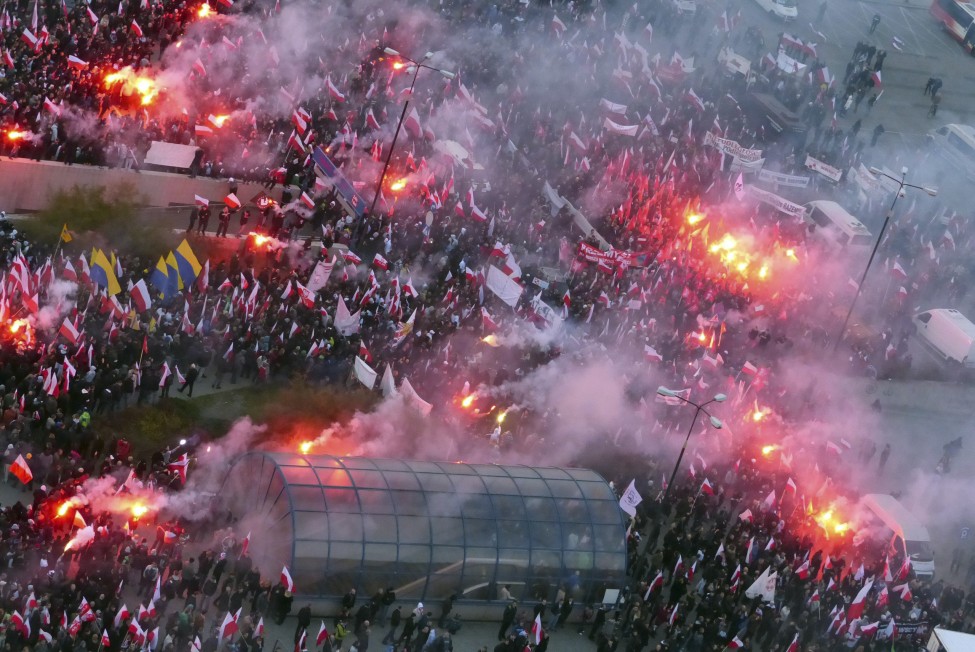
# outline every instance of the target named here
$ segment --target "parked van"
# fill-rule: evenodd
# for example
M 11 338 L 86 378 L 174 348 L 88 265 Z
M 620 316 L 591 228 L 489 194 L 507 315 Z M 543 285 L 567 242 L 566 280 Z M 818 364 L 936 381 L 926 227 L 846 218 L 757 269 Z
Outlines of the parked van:
M 866 494 L 861 499 L 861 504 L 891 531 L 888 553 L 891 572 L 896 574 L 903 563 L 905 556 L 910 558 L 913 571 L 919 577 L 933 579 L 935 572 L 934 554 L 928 531 L 917 518 L 892 496 L 884 494 Z
M 928 133 L 928 139 L 934 147 L 934 151 L 949 163 L 954 169 L 964 171 L 970 178 L 975 178 L 975 127 L 961 124 L 948 124 Z
M 839 245 L 860 248 L 867 248 L 873 245 L 873 236 L 865 226 L 836 202 L 825 200 L 818 200 L 806 204 L 805 220 L 813 226 L 813 233 Z
M 956 309 L 931 309 L 915 315 L 914 322 L 917 329 L 916 335 L 925 348 L 941 361 L 956 363 L 969 368 L 975 368 L 975 325 Z

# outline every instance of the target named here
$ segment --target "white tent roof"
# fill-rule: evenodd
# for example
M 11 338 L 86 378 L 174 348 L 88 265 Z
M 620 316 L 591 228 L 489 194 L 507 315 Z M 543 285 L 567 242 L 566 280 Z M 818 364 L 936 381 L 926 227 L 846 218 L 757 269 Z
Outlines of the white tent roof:
M 946 652 L 970 652 L 975 649 L 975 635 L 968 634 L 940 628 L 935 628 L 934 632 Z

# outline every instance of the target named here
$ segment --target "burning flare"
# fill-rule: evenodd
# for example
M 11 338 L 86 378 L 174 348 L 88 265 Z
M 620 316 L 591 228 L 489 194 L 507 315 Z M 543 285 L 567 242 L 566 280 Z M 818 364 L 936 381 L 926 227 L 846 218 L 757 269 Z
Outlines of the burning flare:
M 490 334 L 480 340 L 489 346 L 496 348 L 500 346 L 500 343 L 496 335 Z
M 131 512 L 133 517 L 137 519 L 145 515 L 148 511 L 148 507 L 140 503 L 137 503 L 131 507 Z
M 135 93 L 140 96 L 141 105 L 146 106 L 152 103 L 158 94 L 159 90 L 154 79 L 146 77 L 138 76 L 129 65 L 116 72 L 106 75 L 104 79 L 104 86 L 109 89 L 118 83 L 124 84 L 123 88 L 123 92 Z
M 777 445 L 766 445 L 762 447 L 761 452 L 763 456 L 768 457 L 773 452 L 779 448 Z
M 199 7 L 197 13 L 198 17 L 202 19 L 202 18 L 206 18 L 210 15 L 212 11 L 210 6 L 206 2 Z
M 230 115 L 218 115 L 213 118 L 214 124 L 218 127 L 222 127 L 227 120 L 229 119 Z
M 471 407 L 476 397 L 474 394 L 470 394 L 462 399 L 461 406 L 466 409 Z
M 765 419 L 771 412 L 771 408 L 756 408 L 752 414 L 752 420 L 755 422 L 759 422 Z M 764 453 L 764 447 L 763 450 Z
M 307 455 L 311 450 L 313 445 L 313 441 L 303 441 L 299 446 L 299 450 L 301 454 Z
M 503 423 L 506 417 L 509 410 L 504 410 L 497 415 L 496 420 L 499 425 Z
M 402 190 L 406 187 L 407 183 L 406 179 L 398 179 L 390 185 L 390 190 L 394 192 L 398 192 Z
M 9 327 L 9 331 L 14 334 L 17 334 L 21 329 L 25 327 L 29 327 L 29 322 L 25 319 L 18 319 L 11 323 Z
M 814 520 L 823 528 L 827 535 L 831 532 L 838 534 L 843 534 L 849 531 L 850 527 L 849 523 L 840 521 L 835 517 L 832 508 L 814 517 Z
M 12 130 L 7 132 L 7 139 L 13 141 L 25 139 L 29 134 L 29 132 Z

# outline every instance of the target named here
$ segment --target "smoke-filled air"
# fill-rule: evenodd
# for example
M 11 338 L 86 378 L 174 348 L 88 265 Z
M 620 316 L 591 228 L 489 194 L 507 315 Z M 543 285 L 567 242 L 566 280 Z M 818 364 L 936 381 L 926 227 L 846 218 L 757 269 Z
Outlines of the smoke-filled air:
M 0 379 L 10 484 L 35 493 L 3 500 L 11 569 L 44 567 L 47 574 L 11 571 L 16 596 L 0 581 L 0 607 L 14 614 L 6 634 L 25 646 L 86 639 L 111 649 L 260 649 L 296 608 L 295 649 L 341 650 L 343 631 L 356 645 L 441 652 L 489 643 L 502 651 L 648 649 L 786 651 L 974 648 L 927 641 L 936 627 L 973 632 L 971 457 L 967 449 L 975 344 L 968 187 L 975 174 L 975 131 L 959 91 L 972 42 L 970 6 L 937 0 L 930 9 L 771 0 L 716 5 L 693 0 L 410 2 L 355 0 L 44 2 L 35 0 L 0 13 L 0 175 L 86 172 L 84 184 L 109 186 L 122 175 L 144 191 L 165 188 L 165 201 L 145 200 L 118 233 L 74 230 L 68 215 L 55 244 L 31 229 L 50 215 L 0 216 L 4 249 Z M 455 600 L 466 618 L 503 618 L 497 637 L 448 618 Z M 426 615 L 421 601 L 449 604 L 439 622 Z M 70 598 L 34 598 L 75 580 Z M 385 622 L 400 599 L 407 631 Z M 298 608 L 307 596 L 323 629 Z

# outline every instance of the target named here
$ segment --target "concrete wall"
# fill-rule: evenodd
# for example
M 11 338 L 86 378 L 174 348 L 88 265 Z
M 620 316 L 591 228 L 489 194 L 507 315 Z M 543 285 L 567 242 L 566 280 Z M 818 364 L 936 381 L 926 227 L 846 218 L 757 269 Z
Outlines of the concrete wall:
M 121 183 L 130 183 L 144 199 L 147 206 L 160 207 L 176 204 L 193 204 L 196 193 L 219 204 L 227 193 L 227 184 L 225 180 L 213 180 L 199 177 L 192 179 L 185 175 L 146 171 L 139 173 L 130 170 L 112 169 L 89 166 L 68 166 L 55 162 L 0 158 L 0 209 L 8 213 L 37 211 L 46 208 L 50 195 L 59 190 L 67 190 L 74 186 L 114 186 Z M 238 197 L 246 205 L 262 188 L 260 184 L 239 184 Z M 280 192 L 274 192 L 273 197 L 278 198 Z

